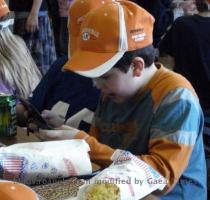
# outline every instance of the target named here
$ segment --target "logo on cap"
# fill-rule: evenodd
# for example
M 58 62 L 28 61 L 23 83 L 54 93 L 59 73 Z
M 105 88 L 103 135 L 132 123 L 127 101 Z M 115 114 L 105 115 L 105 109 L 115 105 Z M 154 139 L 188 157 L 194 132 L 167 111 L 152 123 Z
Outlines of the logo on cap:
M 82 35 L 82 39 L 86 41 L 90 39 L 90 38 L 94 40 L 95 39 L 99 37 L 99 32 L 98 32 L 95 30 L 91 28 L 84 28 L 82 32 L 83 32 Z
M 90 39 L 90 34 L 88 32 L 84 32 L 82 36 L 82 39 L 86 41 Z

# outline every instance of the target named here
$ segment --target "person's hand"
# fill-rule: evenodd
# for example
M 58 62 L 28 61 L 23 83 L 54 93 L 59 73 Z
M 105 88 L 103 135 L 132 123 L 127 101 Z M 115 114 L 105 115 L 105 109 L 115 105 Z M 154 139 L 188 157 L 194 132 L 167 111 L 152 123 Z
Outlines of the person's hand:
M 17 122 L 18 126 L 21 126 L 22 127 L 27 125 L 28 116 L 28 112 L 26 108 L 20 103 L 16 105 Z
M 45 119 L 48 124 L 54 127 L 59 127 L 64 124 L 65 120 L 65 118 L 59 115 L 52 111 L 48 110 L 44 110 L 41 114 L 44 119 Z
M 25 27 L 27 31 L 28 32 L 32 32 L 32 33 L 39 29 L 38 18 L 38 13 L 30 12 L 27 18 L 26 23 L 26 27 Z
M 74 139 L 77 133 L 79 133 L 79 130 L 65 125 L 62 125 L 61 127 L 51 130 L 41 129 L 37 129 L 34 124 L 32 125 L 30 125 L 30 129 L 34 130 L 35 131 L 34 133 L 39 139 L 43 141 L 54 140 L 63 140 Z

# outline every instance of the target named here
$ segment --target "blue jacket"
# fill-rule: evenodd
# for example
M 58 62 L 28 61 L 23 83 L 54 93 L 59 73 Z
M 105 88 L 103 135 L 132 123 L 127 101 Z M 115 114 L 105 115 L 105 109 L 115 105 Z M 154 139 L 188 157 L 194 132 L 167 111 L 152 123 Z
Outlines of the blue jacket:
M 87 109 L 91 112 L 95 111 L 98 102 L 99 96 L 99 91 L 94 87 L 91 79 L 83 77 L 72 72 L 62 72 L 62 66 L 66 63 L 68 58 L 65 56 L 59 59 L 55 62 L 36 88 L 33 93 L 33 95 L 30 100 L 33 105 L 41 112 L 45 109 L 52 109 L 54 105 L 59 103 L 59 106 L 63 106 L 62 110 L 67 108 L 65 118 L 67 120 L 75 115 L 82 110 Z M 80 118 L 82 120 L 78 123 L 79 125 L 77 128 L 88 131 L 89 127 L 89 124 Z

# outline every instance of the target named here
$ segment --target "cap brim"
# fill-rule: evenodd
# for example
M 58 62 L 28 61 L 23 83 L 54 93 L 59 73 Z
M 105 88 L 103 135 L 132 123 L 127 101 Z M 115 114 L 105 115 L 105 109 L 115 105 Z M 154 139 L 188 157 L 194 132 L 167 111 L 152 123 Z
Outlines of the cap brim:
M 107 72 L 119 61 L 126 51 L 122 51 L 113 53 L 101 53 L 78 50 L 72 55 L 72 56 L 68 62 L 64 65 L 63 69 L 66 70 L 70 70 L 83 76 L 94 78 L 99 77 Z

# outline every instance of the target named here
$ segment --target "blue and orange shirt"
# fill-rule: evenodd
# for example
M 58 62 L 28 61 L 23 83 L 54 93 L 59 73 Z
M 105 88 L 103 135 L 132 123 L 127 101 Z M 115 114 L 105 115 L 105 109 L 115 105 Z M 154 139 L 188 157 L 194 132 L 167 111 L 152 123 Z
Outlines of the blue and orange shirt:
M 202 135 L 203 129 L 203 116 L 198 99 L 190 83 L 184 77 L 166 69 L 162 66 L 158 66 L 158 69 L 156 73 L 144 89 L 144 90 L 138 93 L 132 98 L 120 104 L 115 103 L 108 98 L 101 98 L 97 109 L 92 127 L 90 131 L 90 136 L 81 131 L 76 137 L 79 138 L 85 138 L 89 144 L 91 149 L 90 155 L 92 160 L 97 163 L 106 166 L 111 163 L 110 157 L 116 149 L 125 149 L 131 152 L 150 165 L 168 180 L 168 184 L 161 199 L 172 199 L 176 200 L 187 199 L 201 199 L 206 200 L 206 170 Z

